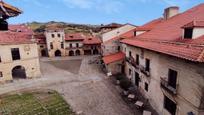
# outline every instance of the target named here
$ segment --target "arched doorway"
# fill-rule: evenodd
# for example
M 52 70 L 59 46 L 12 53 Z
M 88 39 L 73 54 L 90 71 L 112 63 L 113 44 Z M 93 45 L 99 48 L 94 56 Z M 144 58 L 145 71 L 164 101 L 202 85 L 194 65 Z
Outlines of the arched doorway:
M 74 56 L 74 51 L 70 50 L 72 51 L 69 51 L 69 56 Z
M 44 49 L 42 50 L 41 51 L 41 55 L 42 57 L 46 57 L 47 55 L 46 54 L 46 50 Z
M 55 52 L 55 56 L 57 57 L 61 56 L 61 52 L 62 51 L 58 50 L 56 51 Z
M 99 54 L 98 50 L 96 49 L 94 49 L 93 52 L 94 56 L 95 55 Z
M 77 55 L 75 56 L 79 56 L 80 54 L 80 50 L 76 50 L 75 54 Z
M 24 67 L 22 66 L 17 66 L 13 68 L 12 71 L 12 75 L 13 79 L 25 79 L 26 77 L 26 72 Z

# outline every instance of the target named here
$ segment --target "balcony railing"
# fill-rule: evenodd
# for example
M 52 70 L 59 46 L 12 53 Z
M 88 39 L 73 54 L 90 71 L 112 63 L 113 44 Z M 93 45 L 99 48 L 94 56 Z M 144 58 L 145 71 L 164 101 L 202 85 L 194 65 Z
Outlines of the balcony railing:
M 174 95 L 178 94 L 177 93 L 177 90 L 178 84 L 175 89 L 173 86 L 169 85 L 168 81 L 166 79 L 161 77 L 161 87 L 167 91 L 168 92 Z
M 126 61 L 130 64 L 137 69 L 139 69 L 139 65 L 137 65 L 135 59 L 132 57 L 126 57 Z
M 146 68 L 144 66 L 140 65 L 140 71 L 148 77 L 150 76 L 150 72 L 146 70 Z

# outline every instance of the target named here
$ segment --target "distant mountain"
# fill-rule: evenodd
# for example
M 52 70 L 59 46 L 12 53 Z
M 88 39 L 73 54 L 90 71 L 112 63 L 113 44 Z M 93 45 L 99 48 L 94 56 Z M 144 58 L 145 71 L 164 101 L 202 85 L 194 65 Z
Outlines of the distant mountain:
M 33 29 L 34 32 L 44 32 L 46 28 L 51 26 L 54 27 L 59 28 L 63 28 L 65 31 L 65 33 L 71 33 L 80 32 L 86 34 L 91 34 L 92 32 L 96 33 L 100 31 L 100 29 L 101 25 L 97 25 L 85 24 L 79 24 L 69 23 L 61 22 L 49 21 L 51 22 L 43 23 L 39 22 L 35 22 L 27 23 L 28 26 L 32 29 Z

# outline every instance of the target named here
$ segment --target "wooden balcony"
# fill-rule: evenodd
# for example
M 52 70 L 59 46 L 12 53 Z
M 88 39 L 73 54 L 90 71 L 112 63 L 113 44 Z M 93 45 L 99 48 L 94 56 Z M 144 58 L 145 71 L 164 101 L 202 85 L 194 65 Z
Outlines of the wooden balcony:
M 161 77 L 160 80 L 161 80 L 160 85 L 161 83 L 161 88 L 162 88 L 171 94 L 176 95 L 177 93 L 178 84 L 175 89 L 174 87 L 173 87 L 169 85 L 168 81 L 164 78 Z
M 132 57 L 126 57 L 126 61 L 136 69 L 139 69 L 139 65 L 137 65 L 135 59 Z
M 150 77 L 150 71 L 146 71 L 145 67 L 141 65 L 139 67 L 141 72 L 147 76 L 148 77 Z

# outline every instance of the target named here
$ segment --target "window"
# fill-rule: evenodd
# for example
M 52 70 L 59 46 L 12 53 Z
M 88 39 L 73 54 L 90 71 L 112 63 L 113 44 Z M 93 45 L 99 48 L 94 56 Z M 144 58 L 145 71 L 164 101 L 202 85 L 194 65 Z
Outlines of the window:
M 175 103 L 167 97 L 165 95 L 164 100 L 164 107 L 170 114 L 175 115 L 176 114 L 176 110 L 177 106 L 176 103 Z
M 20 60 L 20 55 L 19 48 L 12 48 L 11 51 L 13 61 L 14 60 Z
M 129 51 L 129 57 L 132 57 L 132 53 L 133 52 Z
M 148 93 L 148 89 L 149 87 L 148 83 L 145 83 L 145 89 Z
M 44 48 L 44 46 L 42 45 L 40 45 L 40 48 Z
M 193 28 L 187 28 L 185 29 L 184 30 L 184 38 L 187 39 L 192 39 L 193 35 Z
M 61 47 L 63 50 L 64 46 L 64 43 L 62 41 L 61 43 Z
M 79 47 L 79 43 L 76 43 L 76 47 L 78 48 Z
M 177 73 L 178 75 L 177 71 L 170 69 L 169 68 L 168 79 L 168 85 L 175 89 L 176 89 L 177 83 Z
M 53 43 L 51 41 L 50 45 L 50 49 L 53 49 Z
M 53 39 L 55 36 L 54 34 L 51 35 Z
M 0 73 L 0 77 L 3 77 L 3 73 L 1 71 Z
M 136 64 L 139 65 L 139 55 L 137 53 L 136 58 Z
M 130 68 L 129 70 L 129 75 L 133 74 L 132 73 L 132 70 Z
M 59 35 L 58 33 L 58 37 L 61 37 L 60 33 Z
M 137 36 L 137 31 L 134 31 L 134 36 Z
M 2 61 L 0 56 L 0 58 L 0 64 Z
M 147 59 L 145 61 L 145 71 L 149 72 L 150 70 L 150 61 L 151 60 Z
M 120 51 L 121 49 L 120 45 L 119 47 L 118 45 L 117 50 Z
M 69 47 L 72 48 L 72 44 L 70 42 Z

